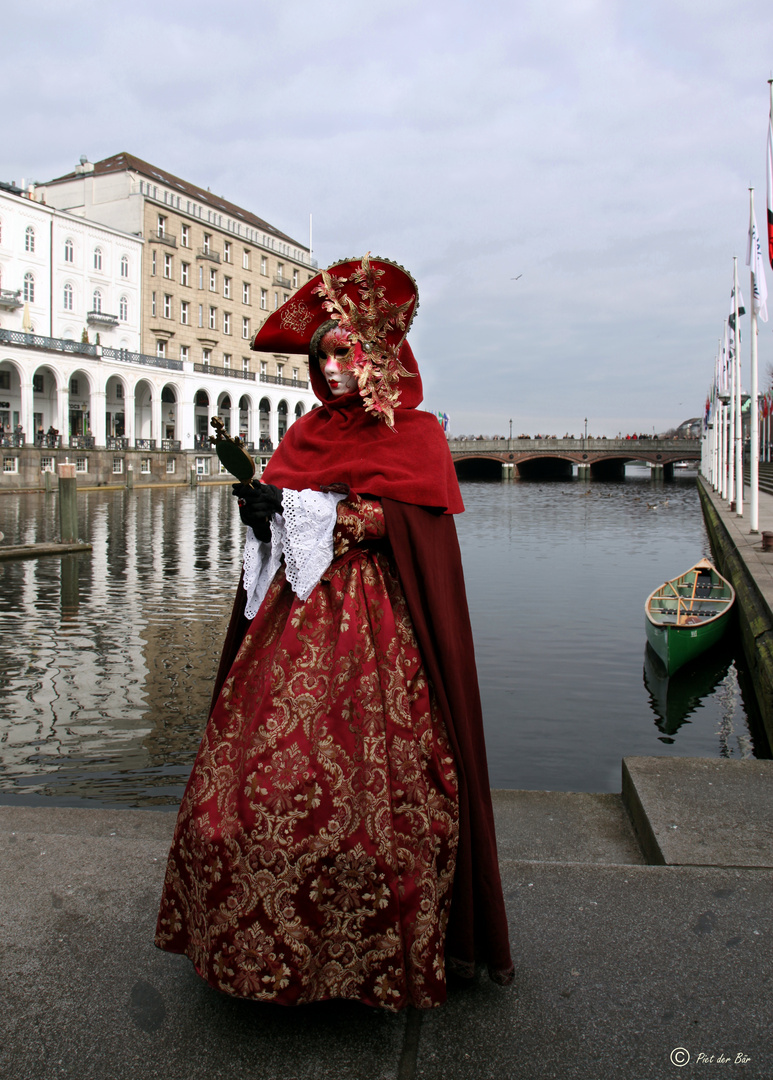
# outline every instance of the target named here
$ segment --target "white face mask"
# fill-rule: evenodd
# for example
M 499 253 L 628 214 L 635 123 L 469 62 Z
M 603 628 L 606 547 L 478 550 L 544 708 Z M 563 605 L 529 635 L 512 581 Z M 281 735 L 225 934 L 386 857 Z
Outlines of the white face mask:
M 351 392 L 357 388 L 357 378 L 353 373 L 345 369 L 342 362 L 352 353 L 352 347 L 342 343 L 340 337 L 332 331 L 324 335 L 320 345 L 319 356 L 319 364 L 331 393 L 335 397 L 342 396 Z

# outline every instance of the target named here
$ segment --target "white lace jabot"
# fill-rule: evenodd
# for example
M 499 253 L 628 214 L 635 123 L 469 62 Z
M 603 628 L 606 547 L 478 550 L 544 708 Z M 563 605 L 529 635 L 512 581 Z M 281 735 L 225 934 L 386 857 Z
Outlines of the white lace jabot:
M 283 513 L 274 515 L 271 527 L 271 542 L 261 542 L 255 536 L 251 527 L 247 529 L 244 553 L 244 586 L 247 593 L 246 617 L 251 620 L 257 612 L 284 557 L 286 577 L 296 595 L 302 600 L 306 600 L 333 559 L 333 534 L 337 517 L 337 505 L 345 496 L 337 493 L 323 493 L 307 489 L 302 491 L 282 490 Z

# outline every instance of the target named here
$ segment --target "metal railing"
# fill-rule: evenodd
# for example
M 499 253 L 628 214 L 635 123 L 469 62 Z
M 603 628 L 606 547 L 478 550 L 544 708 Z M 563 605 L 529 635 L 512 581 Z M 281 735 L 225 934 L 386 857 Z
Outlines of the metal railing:
M 4 448 L 19 448 L 25 446 L 26 438 L 23 432 L 19 433 L 3 434 L 0 438 L 0 446 Z
M 106 442 L 106 448 L 109 450 L 128 450 L 130 447 L 130 440 L 125 437 L 108 436 Z
M 179 451 L 181 448 L 181 441 L 172 439 L 161 439 L 161 451 Z
M 151 229 L 150 234 L 150 240 L 160 242 L 176 248 L 177 244 L 176 236 L 157 229 Z
M 45 349 L 52 351 L 97 357 L 97 346 L 86 342 L 77 342 L 73 340 L 55 339 L 39 335 L 16 331 L 0 329 L 0 340 L 10 344 L 15 344 L 27 347 Z
M 135 449 L 142 450 L 156 450 L 156 439 L 135 439 Z
M 103 357 L 121 362 L 136 363 L 171 370 L 183 371 L 183 361 L 133 352 L 123 349 L 116 349 L 102 346 L 101 351 Z
M 0 328 L 0 342 L 64 353 L 114 360 L 121 362 L 134 363 L 179 371 L 183 370 L 183 361 L 147 355 L 126 350 L 66 339 L 56 339 L 34 334 L 4 329 Z
M 95 449 L 95 440 L 94 436 L 70 436 L 69 441 L 69 448 L 74 449 L 91 450 Z
M 195 372 L 214 374 L 219 376 L 254 381 L 256 380 L 256 373 L 236 368 L 229 368 L 221 367 L 209 364 L 194 362 L 193 367 Z
M 219 254 L 210 250 L 203 248 L 198 248 L 196 257 L 199 259 L 205 259 L 210 260 L 219 264 L 221 262 L 221 258 Z
M 35 446 L 41 449 L 60 449 L 62 446 L 62 437 L 58 433 L 54 434 L 45 432 L 36 435 L 35 442 Z
M 308 389 L 309 385 L 308 381 L 293 379 L 289 379 L 282 377 L 260 373 L 260 381 L 264 383 L 293 387 L 300 389 Z
M 273 281 L 274 284 L 285 288 L 292 288 L 293 286 L 292 280 L 281 275 L 278 274 L 274 276 Z

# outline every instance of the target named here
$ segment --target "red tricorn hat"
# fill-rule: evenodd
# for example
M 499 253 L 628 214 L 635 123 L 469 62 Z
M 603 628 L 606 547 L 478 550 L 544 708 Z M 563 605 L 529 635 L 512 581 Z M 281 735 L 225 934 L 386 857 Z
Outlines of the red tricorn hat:
M 398 349 L 407 334 L 418 305 L 418 289 L 415 281 L 405 269 L 390 260 L 366 257 L 346 260 L 334 264 L 317 274 L 286 302 L 269 316 L 252 341 L 252 351 L 307 354 L 314 333 L 322 323 L 332 319 L 338 321 L 364 344 L 379 341 L 383 347 Z

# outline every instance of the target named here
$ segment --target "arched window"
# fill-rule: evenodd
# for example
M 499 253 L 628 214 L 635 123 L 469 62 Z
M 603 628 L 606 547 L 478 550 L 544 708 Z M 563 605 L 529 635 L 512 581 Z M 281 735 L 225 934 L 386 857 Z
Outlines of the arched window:
M 94 249 L 94 269 L 101 271 L 102 269 L 102 250 L 99 246 Z
M 64 287 L 63 304 L 65 310 L 73 310 L 73 288 L 71 284 L 67 283 Z
M 28 226 L 25 231 L 25 251 L 34 253 L 35 249 L 35 234 L 33 226 Z
M 100 289 L 95 289 L 93 295 L 93 302 L 92 311 L 96 313 L 101 313 L 102 309 L 102 295 Z
M 129 278 L 129 261 L 127 255 L 123 255 L 121 259 L 120 267 L 120 271 L 121 277 L 125 278 Z
M 74 247 L 72 239 L 68 238 L 65 242 L 64 249 L 64 260 L 70 263 L 74 263 Z
M 119 302 L 119 319 L 122 321 L 128 321 L 128 301 L 126 296 L 121 296 Z
M 23 292 L 24 302 L 34 302 L 34 278 L 33 273 L 29 272 L 24 275 Z

